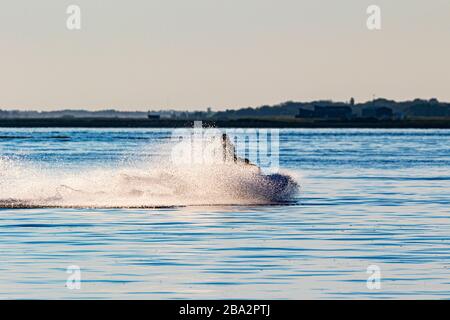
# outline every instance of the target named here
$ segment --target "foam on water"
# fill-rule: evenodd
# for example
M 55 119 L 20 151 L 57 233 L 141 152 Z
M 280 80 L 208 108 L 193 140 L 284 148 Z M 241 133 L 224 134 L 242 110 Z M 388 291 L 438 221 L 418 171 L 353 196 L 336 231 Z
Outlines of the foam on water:
M 0 207 L 78 207 L 101 208 L 161 207 L 199 205 L 234 205 L 267 204 L 289 201 L 298 190 L 298 185 L 288 172 L 267 177 L 247 166 L 233 164 L 196 164 L 174 165 L 166 158 L 148 159 L 127 164 L 117 165 L 113 167 L 72 169 L 62 168 L 55 166 L 47 167 L 37 163 L 32 163 L 0 157 Z

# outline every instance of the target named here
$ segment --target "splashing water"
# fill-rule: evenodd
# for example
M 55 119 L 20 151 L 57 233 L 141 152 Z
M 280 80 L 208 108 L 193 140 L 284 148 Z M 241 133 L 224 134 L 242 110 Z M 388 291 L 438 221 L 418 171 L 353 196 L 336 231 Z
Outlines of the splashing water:
M 46 168 L 38 164 L 4 158 L 0 158 L 0 207 L 59 207 L 120 208 L 219 205 L 271 204 L 289 201 L 298 190 L 298 185 L 288 173 L 266 176 L 246 166 L 235 164 L 196 164 L 175 165 L 160 156 L 158 159 L 149 159 L 132 164 L 108 168 L 86 168 L 75 171 L 61 168 Z

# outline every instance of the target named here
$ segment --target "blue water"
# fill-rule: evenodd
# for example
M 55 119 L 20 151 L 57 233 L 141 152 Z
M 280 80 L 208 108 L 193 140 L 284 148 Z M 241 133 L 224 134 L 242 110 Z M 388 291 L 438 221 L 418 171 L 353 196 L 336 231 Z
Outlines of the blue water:
M 178 298 L 210 299 L 215 298 L 311 299 L 322 298 L 355 299 L 390 298 L 450 298 L 450 130 L 425 130 L 299 129 L 280 131 L 280 166 L 295 176 L 301 186 L 301 192 L 289 203 L 278 205 L 180 206 L 155 209 L 48 208 L 20 209 L 0 208 L 0 298 L 141 299 Z M 19 163 L 31 164 L 45 171 L 68 170 L 82 174 L 88 170 L 108 167 L 111 173 L 138 158 L 157 156 L 160 150 L 156 145 L 169 141 L 171 130 L 133 129 L 0 129 L 0 157 Z M 67 266 L 78 265 L 81 270 L 81 287 L 78 291 L 66 288 Z M 377 266 L 380 271 L 380 288 L 368 288 L 368 266 Z M 18 186 L 0 184 L 0 198 Z M 19 179 L 20 188 L 26 187 L 28 182 Z M 40 182 L 32 176 L 29 185 Z

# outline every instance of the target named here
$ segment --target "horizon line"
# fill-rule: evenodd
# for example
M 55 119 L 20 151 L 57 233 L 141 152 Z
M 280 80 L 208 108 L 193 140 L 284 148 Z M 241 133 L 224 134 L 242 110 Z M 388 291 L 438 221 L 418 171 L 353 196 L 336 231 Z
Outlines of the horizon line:
M 287 103 L 295 103 L 308 104 L 322 102 L 341 103 L 350 104 L 352 97 L 347 101 L 341 101 L 329 99 L 323 99 L 304 101 L 287 100 L 276 104 L 266 104 L 255 106 L 246 106 L 225 108 L 220 110 L 214 110 L 214 107 L 209 106 L 207 107 L 197 107 L 200 109 L 194 109 L 190 110 L 186 109 L 169 108 L 156 110 L 157 109 L 150 109 L 144 110 L 132 109 L 128 110 L 116 109 L 113 107 L 105 107 L 102 109 L 83 109 L 79 107 L 73 108 L 67 108 L 50 110 L 26 109 L 17 109 L 17 107 L 10 109 L 4 109 L 0 106 L 0 111 L 34 112 L 45 113 L 55 112 L 72 111 L 97 112 L 113 111 L 118 112 L 128 112 L 132 113 L 143 112 L 143 113 L 150 112 L 172 111 L 179 112 L 203 112 L 210 108 L 212 112 L 223 112 L 244 109 L 250 108 L 252 109 L 256 109 L 267 106 L 271 107 L 280 106 Z M 384 100 L 396 103 L 405 103 L 417 101 L 417 100 L 430 102 L 434 100 L 443 104 L 450 104 L 450 102 L 444 101 L 440 101 L 436 98 L 416 98 L 409 100 L 398 100 L 381 97 L 376 97 L 376 98 L 362 102 L 354 102 L 354 105 L 365 104 L 379 100 Z

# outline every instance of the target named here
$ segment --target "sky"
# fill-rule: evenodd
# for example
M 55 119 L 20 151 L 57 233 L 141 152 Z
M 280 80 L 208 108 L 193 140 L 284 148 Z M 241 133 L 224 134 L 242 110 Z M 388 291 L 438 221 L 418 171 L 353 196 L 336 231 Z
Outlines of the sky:
M 450 101 L 450 1 L 446 0 L 229 0 L 26 0 L 0 0 L 0 109 L 47 110 L 82 108 L 92 110 L 115 108 L 121 110 L 175 109 L 182 110 L 207 109 L 219 110 L 279 103 L 285 101 L 308 101 L 325 99 L 348 101 L 352 96 L 358 101 L 369 101 L 373 96 L 399 100 L 438 98 L 442 101 Z M 381 8 L 381 30 L 371 31 L 366 27 L 367 7 L 374 4 Z M 81 30 L 69 30 L 65 24 L 69 16 L 66 12 L 68 5 L 78 5 L 81 10 Z

